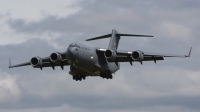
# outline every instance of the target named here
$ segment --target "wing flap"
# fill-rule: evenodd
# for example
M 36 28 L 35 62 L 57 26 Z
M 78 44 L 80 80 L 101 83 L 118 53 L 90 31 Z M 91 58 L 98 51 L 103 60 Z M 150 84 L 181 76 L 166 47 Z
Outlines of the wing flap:
M 18 67 L 31 65 L 31 63 L 30 62 L 26 62 L 24 63 L 12 66 L 11 63 L 10 58 L 9 60 L 9 68 L 11 68 Z
M 70 64 L 66 61 L 68 60 L 64 60 L 60 63 L 62 64 L 59 64 L 48 62 L 43 63 L 42 67 L 49 67 L 62 66 L 66 66 Z
M 132 58 L 131 61 L 129 57 L 117 57 L 116 60 L 112 61 L 108 61 L 111 62 L 117 62 L 115 61 L 120 62 L 130 62 L 130 61 L 134 62 L 134 61 Z M 164 60 L 164 58 L 162 57 L 144 57 L 144 60 L 142 61 L 155 61 Z M 137 62 L 136 60 L 135 62 Z
M 178 57 L 185 58 L 185 55 L 177 55 L 169 54 L 165 54 L 151 53 L 143 52 L 145 56 L 156 56 L 169 57 Z

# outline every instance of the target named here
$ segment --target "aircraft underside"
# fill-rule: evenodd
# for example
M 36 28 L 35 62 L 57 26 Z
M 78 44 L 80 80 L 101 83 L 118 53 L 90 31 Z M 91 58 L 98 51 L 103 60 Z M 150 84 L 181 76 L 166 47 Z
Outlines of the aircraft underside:
M 101 71 L 101 68 L 95 67 L 99 69 L 98 70 L 94 68 L 95 69 L 86 69 L 89 67 L 85 67 L 72 65 L 71 64 L 69 74 L 72 75 L 73 80 L 79 81 L 87 79 L 85 78 L 91 76 L 91 77 L 95 77 L 95 76 L 104 78 L 108 79 L 112 79 L 113 77 L 112 73 L 110 73 L 112 72 L 108 70 L 103 72 L 103 68 Z M 92 66 L 94 66 L 93 64 Z
M 83 71 L 78 73 L 79 74 L 76 74 L 72 71 L 70 69 L 69 74 L 72 75 L 73 80 L 79 81 L 87 79 L 85 78 L 90 76 L 93 77 L 97 76 L 97 77 L 101 76 L 100 77 L 108 79 L 112 79 L 113 77 L 114 76 L 110 73 L 100 73 L 100 75 L 99 76 L 95 74 L 90 74 L 86 72 Z
M 122 36 L 143 37 L 154 37 L 149 35 L 126 34 L 119 33 L 115 30 L 112 30 L 112 33 L 110 34 L 105 35 L 88 39 L 86 41 L 96 40 L 106 38 L 110 38 L 110 42 L 108 47 L 107 49 L 103 48 L 94 47 L 90 46 L 80 43 L 77 42 L 70 44 L 66 51 L 61 53 L 59 52 L 52 53 L 51 55 L 43 58 L 38 57 L 38 56 L 31 58 L 31 60 L 27 62 L 11 66 L 11 62 L 9 59 L 9 68 L 11 68 L 25 66 L 31 65 L 35 68 L 39 68 L 42 70 L 46 67 L 52 67 L 52 69 L 55 69 L 55 66 L 60 66 L 63 70 L 65 65 L 66 66 L 70 66 L 70 69 L 69 74 L 71 74 L 74 80 L 79 81 L 86 79 L 86 77 L 91 76 L 99 76 L 103 78 L 109 79 L 113 78 L 112 74 L 119 70 L 120 66 L 120 62 L 127 62 L 131 64 L 129 65 L 133 65 L 133 62 L 140 62 L 142 65 L 144 61 L 152 61 L 156 63 L 159 60 L 164 60 L 164 57 L 183 57 L 181 58 L 190 57 L 192 46 L 191 48 L 188 55 L 171 55 L 156 53 L 152 53 L 140 51 L 141 50 L 131 51 L 124 50 L 122 51 L 118 50 L 118 48 L 119 42 Z

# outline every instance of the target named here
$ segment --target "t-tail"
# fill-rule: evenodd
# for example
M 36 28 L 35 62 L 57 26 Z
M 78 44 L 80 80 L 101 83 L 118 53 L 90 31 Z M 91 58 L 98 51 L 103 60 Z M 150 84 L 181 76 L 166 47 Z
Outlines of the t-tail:
M 115 52 L 117 50 L 120 38 L 122 37 L 120 36 L 125 36 L 140 37 L 154 37 L 149 35 L 144 35 L 130 34 L 123 34 L 119 33 L 115 30 L 112 30 L 112 33 L 110 34 L 105 35 L 101 36 L 88 39 L 86 41 L 96 40 L 106 38 L 110 38 L 111 37 L 109 45 L 108 50 L 114 51 Z

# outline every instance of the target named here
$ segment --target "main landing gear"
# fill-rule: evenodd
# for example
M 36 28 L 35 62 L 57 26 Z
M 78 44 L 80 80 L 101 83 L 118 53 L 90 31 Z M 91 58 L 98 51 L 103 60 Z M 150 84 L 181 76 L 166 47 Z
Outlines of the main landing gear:
M 84 76 L 86 75 L 73 75 L 73 80 L 79 81 L 77 80 L 81 81 L 83 79 L 84 81 L 86 77 Z
M 112 74 L 107 74 L 109 73 L 102 74 L 101 72 L 100 77 L 108 79 L 112 79 L 113 78 Z

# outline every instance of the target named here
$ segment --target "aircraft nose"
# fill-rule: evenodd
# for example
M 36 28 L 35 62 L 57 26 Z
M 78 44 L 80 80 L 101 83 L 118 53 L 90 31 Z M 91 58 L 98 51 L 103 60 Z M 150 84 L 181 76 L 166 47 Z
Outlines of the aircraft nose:
M 72 57 L 75 55 L 75 51 L 74 53 L 75 49 L 73 48 L 69 48 L 67 53 L 68 53 L 69 56 Z
M 72 55 L 70 54 L 73 52 L 72 48 L 68 48 L 68 54 Z

